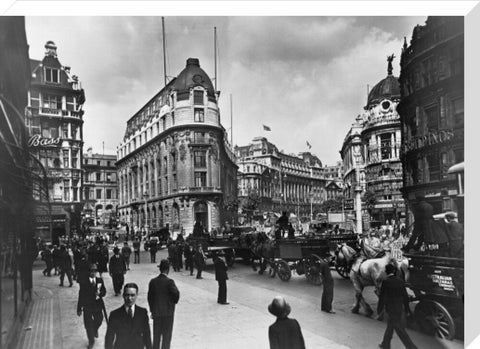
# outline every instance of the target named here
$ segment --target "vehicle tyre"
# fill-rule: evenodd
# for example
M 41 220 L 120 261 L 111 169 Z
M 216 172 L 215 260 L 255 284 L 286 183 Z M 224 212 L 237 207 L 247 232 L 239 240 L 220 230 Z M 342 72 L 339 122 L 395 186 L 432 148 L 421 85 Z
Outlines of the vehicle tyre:
M 455 326 L 453 318 L 445 307 L 438 302 L 431 300 L 422 300 L 416 305 L 414 313 L 415 319 L 422 331 L 430 335 L 433 335 L 443 339 L 453 340 L 455 336 Z
M 289 281 L 291 277 L 291 271 L 289 266 L 287 262 L 283 260 L 279 260 L 281 261 L 276 262 L 276 267 L 277 273 L 280 279 L 285 282 Z
M 309 282 L 315 285 L 321 285 L 323 282 L 322 278 L 320 274 L 319 261 L 320 263 L 320 257 L 314 254 L 313 253 L 310 257 L 305 260 L 305 275 L 308 281 Z
M 349 279 L 349 278 L 351 267 L 350 267 L 344 263 L 339 263 L 335 262 L 335 268 L 337 272 L 341 277 L 345 279 Z

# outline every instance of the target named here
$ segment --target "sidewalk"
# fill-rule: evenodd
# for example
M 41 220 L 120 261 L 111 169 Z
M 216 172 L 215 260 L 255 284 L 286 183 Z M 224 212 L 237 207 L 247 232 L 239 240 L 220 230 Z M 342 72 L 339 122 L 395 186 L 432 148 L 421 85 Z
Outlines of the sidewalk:
M 197 280 L 186 272 L 178 273 L 171 273 L 180 291 L 180 301 L 176 310 L 171 349 L 191 348 L 206 349 L 227 347 L 232 349 L 255 348 L 268 348 L 268 327 L 276 319 L 267 312 L 267 305 L 276 294 L 273 290 L 267 294 L 262 293 L 256 301 L 262 301 L 265 306 L 263 311 L 258 311 L 247 305 L 236 302 L 233 297 L 229 298 L 230 305 L 224 306 L 216 304 L 217 285 L 212 274 L 204 273 L 204 280 Z M 86 348 L 87 340 L 82 318 L 76 315 L 78 284 L 74 283 L 73 287 L 59 287 L 59 276 L 44 277 L 39 267 L 44 264 L 36 260 L 33 275 L 34 291 L 32 297 L 32 304 L 26 316 L 25 325 L 15 349 Z M 148 281 L 159 274 L 155 263 L 130 264 L 131 271 L 126 274 L 125 282 L 136 282 L 140 288 L 137 304 L 148 309 L 147 295 Z M 346 349 L 347 347 L 329 340 L 317 334 L 302 328 L 307 348 Z M 110 276 L 103 274 L 107 292 L 105 302 L 108 313 L 123 304 L 123 297 L 115 297 Z M 100 328 L 99 335 L 94 348 L 103 348 L 106 326 L 105 321 Z M 230 279 L 229 288 L 233 289 L 242 287 L 239 282 Z M 295 308 L 290 316 L 295 318 Z

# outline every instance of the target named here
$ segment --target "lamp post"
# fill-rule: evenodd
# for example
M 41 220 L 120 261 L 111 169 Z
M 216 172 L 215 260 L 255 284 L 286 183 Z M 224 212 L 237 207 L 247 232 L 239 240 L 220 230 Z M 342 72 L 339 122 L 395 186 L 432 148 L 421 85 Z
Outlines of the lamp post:
M 361 195 L 362 189 L 360 181 L 360 171 L 359 167 L 360 159 L 361 155 L 359 151 L 356 151 L 355 153 L 354 151 L 355 167 L 356 182 L 355 187 L 355 200 L 356 220 L 356 224 L 357 234 L 361 234 L 363 233 L 362 226 L 362 221 L 361 210 L 362 212 L 361 203 Z
M 144 222 L 145 229 L 147 232 L 148 234 L 148 227 L 147 210 L 147 201 L 148 193 L 146 191 L 143 193 L 145 204 L 145 224 Z

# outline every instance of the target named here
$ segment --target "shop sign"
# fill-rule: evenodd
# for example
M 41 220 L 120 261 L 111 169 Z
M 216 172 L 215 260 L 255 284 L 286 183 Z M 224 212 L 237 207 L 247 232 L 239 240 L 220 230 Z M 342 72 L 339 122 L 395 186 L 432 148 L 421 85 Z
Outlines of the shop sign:
M 385 203 L 387 204 L 375 204 L 374 208 L 393 208 L 393 204 L 389 203 Z
M 60 137 L 56 138 L 43 138 L 41 135 L 37 134 L 32 136 L 31 136 L 28 141 L 28 146 L 31 147 L 55 147 L 60 145 L 61 143 L 61 139 Z
M 407 151 L 415 150 L 426 146 L 433 145 L 445 142 L 451 140 L 454 136 L 453 130 L 442 130 L 440 131 L 430 131 L 427 135 L 415 137 L 405 142 L 404 146 L 404 150 Z
M 439 287 L 446 291 L 455 291 L 455 287 L 453 283 L 453 279 L 452 276 L 448 275 L 444 275 L 432 274 L 430 277 L 433 283 L 437 284 Z M 435 273 L 440 273 L 440 271 L 435 271 Z

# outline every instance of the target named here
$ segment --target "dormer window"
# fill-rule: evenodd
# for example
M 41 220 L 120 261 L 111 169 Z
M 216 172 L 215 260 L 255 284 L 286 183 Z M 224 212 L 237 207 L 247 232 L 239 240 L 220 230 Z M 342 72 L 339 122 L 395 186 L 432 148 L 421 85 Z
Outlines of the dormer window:
M 44 78 L 45 76 L 45 82 L 55 83 L 59 83 L 59 70 L 57 69 L 45 67 L 45 73 Z
M 195 90 L 194 93 L 194 104 L 197 105 L 203 105 L 204 103 L 204 93 L 203 91 L 199 91 Z

